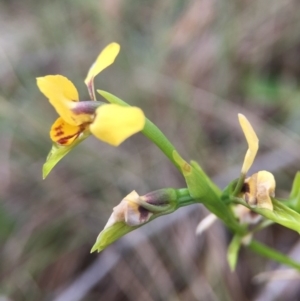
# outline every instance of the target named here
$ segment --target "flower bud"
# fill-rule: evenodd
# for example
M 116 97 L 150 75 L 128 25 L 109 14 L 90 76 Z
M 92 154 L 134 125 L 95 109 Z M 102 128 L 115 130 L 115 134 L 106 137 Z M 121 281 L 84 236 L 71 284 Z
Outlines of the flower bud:
M 177 206 L 177 195 L 175 190 L 171 188 L 165 188 L 167 189 L 162 189 L 158 190 L 148 193 L 145 195 L 140 197 L 141 201 L 154 206 L 152 210 L 158 211 L 162 211 L 162 208 L 166 208 L 166 206 L 171 207 L 175 206 L 176 208 Z
M 132 227 L 141 225 L 149 221 L 149 219 L 154 215 L 171 213 L 169 212 L 176 209 L 176 192 L 172 189 L 162 189 L 155 191 L 151 192 L 143 196 L 139 196 L 136 191 L 133 191 L 124 198 L 119 205 L 113 208 L 113 212 L 106 225 L 105 228 L 109 227 L 117 222 L 125 222 L 127 225 Z
M 113 212 L 104 228 L 100 233 L 95 244 L 90 252 L 98 251 L 99 252 L 119 238 L 124 235 L 142 225 L 159 216 L 174 212 L 178 207 L 177 196 L 176 189 L 168 188 L 151 192 L 143 196 L 139 196 L 136 191 L 133 191 L 124 198 L 120 203 L 120 204 L 113 208 Z
M 141 206 L 140 205 L 140 197 L 135 190 L 133 191 L 125 197 L 120 203 L 120 204 L 113 208 L 113 212 L 108 221 L 105 228 L 107 228 L 118 222 L 125 222 L 129 226 L 133 227 L 144 223 L 148 221 L 152 215 L 152 213 Z

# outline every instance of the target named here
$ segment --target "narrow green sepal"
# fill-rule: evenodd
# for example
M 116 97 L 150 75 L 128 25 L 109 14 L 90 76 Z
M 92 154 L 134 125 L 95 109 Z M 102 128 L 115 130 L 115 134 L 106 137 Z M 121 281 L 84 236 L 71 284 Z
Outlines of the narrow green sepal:
M 107 228 L 100 232 L 94 245 L 91 250 L 91 253 L 96 252 L 94 251 L 100 252 L 118 239 L 128 233 L 138 228 L 138 226 L 132 227 L 133 226 L 129 226 L 124 222 L 119 222 L 112 225 L 113 226 Z
M 44 179 L 48 176 L 51 171 L 60 160 L 65 156 L 76 146 L 84 140 L 90 135 L 89 132 L 85 132 L 87 133 L 84 133 L 74 141 L 71 145 L 66 146 L 58 145 L 60 144 L 53 143 L 52 147 L 43 166 L 42 172 L 43 178 Z

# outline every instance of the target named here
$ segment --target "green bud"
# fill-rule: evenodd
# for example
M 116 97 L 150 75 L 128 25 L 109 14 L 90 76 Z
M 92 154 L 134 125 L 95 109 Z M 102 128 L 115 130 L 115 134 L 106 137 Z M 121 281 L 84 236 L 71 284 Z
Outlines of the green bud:
M 146 223 L 162 215 L 168 214 L 175 211 L 178 207 L 178 201 L 177 190 L 171 188 L 167 188 L 151 192 L 143 196 L 140 196 L 134 191 L 127 195 L 120 203 L 120 204 L 113 208 L 113 212 L 104 228 L 100 233 L 91 251 L 92 252 L 97 251 L 99 252 L 115 241 L 119 238 Z M 178 197 L 181 197 L 180 192 Z

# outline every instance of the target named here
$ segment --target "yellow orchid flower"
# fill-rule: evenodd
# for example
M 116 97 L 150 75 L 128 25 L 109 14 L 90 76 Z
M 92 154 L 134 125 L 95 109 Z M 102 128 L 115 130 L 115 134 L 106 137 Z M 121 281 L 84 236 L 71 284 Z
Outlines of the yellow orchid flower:
M 262 208 L 266 209 L 273 210 L 273 206 L 271 198 L 275 196 L 275 190 L 276 184 L 275 179 L 272 173 L 263 170 L 256 173 L 245 179 L 242 189 L 242 196 L 248 204 L 249 206 L 253 207 Z M 239 121 L 242 129 L 246 138 L 248 145 L 248 149 L 246 153 L 241 171 L 243 179 L 252 165 L 256 156 L 259 146 L 259 141 L 255 132 L 253 128 L 250 123 L 244 115 L 238 114 Z
M 94 135 L 99 139 L 113 146 L 117 146 L 132 135 L 142 130 L 145 124 L 145 116 L 141 109 L 134 107 L 125 107 L 114 104 L 106 104 L 96 101 L 94 90 L 94 78 L 103 70 L 112 64 L 119 52 L 120 48 L 119 44 L 115 43 L 111 43 L 103 49 L 90 69 L 85 80 L 91 100 L 85 101 L 80 101 L 77 90 L 73 83 L 65 77 L 61 75 L 50 75 L 37 78 L 37 84 L 40 90 L 49 100 L 52 105 L 60 116 L 53 124 L 50 131 L 50 137 L 52 141 L 60 145 L 69 146 L 83 133 L 90 133 Z

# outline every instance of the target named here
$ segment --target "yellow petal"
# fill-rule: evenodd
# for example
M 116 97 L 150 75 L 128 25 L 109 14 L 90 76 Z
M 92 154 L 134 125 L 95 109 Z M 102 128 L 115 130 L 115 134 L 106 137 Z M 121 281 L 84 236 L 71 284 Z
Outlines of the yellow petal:
M 143 112 L 140 108 L 134 107 L 125 107 L 113 104 L 107 104 L 103 105 L 96 110 L 96 116 L 94 122 L 90 125 L 90 129 L 91 133 L 95 135 L 99 139 L 105 142 L 114 146 L 118 146 L 125 140 L 132 135 L 140 131 L 144 128 L 145 122 L 145 117 Z
M 71 125 L 75 125 L 82 123 L 77 121 L 76 120 L 77 115 L 72 113 L 71 109 L 73 108 L 76 102 L 78 102 L 78 93 L 76 88 L 70 80 L 63 76 L 59 75 L 48 75 L 48 76 L 37 78 L 37 84 L 40 90 L 49 100 L 57 112 L 65 121 Z
M 94 63 L 91 67 L 85 80 L 85 83 L 88 84 L 88 82 L 103 70 L 112 64 L 117 56 L 120 50 L 120 45 L 116 43 L 112 43 L 108 45 L 107 45 L 98 56 L 95 62 Z
M 275 197 L 275 191 L 276 183 L 273 174 L 267 171 L 260 171 L 258 172 L 257 181 L 257 190 L 258 208 L 262 208 L 266 209 L 273 210 L 273 206 L 272 201 L 270 197 Z
M 54 123 L 51 128 L 50 133 L 51 140 L 61 145 L 68 145 L 72 144 L 85 129 L 84 125 L 78 126 L 74 126 L 67 123 L 60 117 L 54 122 Z
M 266 209 L 273 210 L 273 206 L 271 198 L 275 196 L 275 191 L 276 183 L 273 174 L 267 171 L 260 171 L 254 174 L 250 177 L 245 180 L 244 187 L 244 193 L 243 197 L 248 204 L 252 207 L 254 207 Z
M 68 123 L 75 126 L 90 122 L 94 119 L 94 112 L 97 106 L 96 102 L 86 101 L 78 102 L 78 93 L 75 87 L 72 82 L 65 77 L 60 75 L 50 75 L 43 77 L 37 78 L 37 84 L 42 93 L 48 98 L 50 102 L 54 107 L 59 115 Z
M 87 86 L 89 91 L 89 93 L 92 99 L 95 100 L 94 87 L 93 81 L 95 76 L 97 75 L 103 70 L 112 64 L 117 56 L 120 50 L 120 45 L 116 43 L 112 43 L 108 45 L 107 45 L 98 56 L 96 60 L 90 69 L 84 82 Z
M 244 174 L 246 174 L 252 165 L 258 150 L 259 145 L 259 141 L 256 134 L 253 129 L 251 125 L 245 116 L 241 114 L 238 114 L 239 121 L 242 129 L 246 138 L 248 145 L 248 149 L 245 156 L 244 161 L 241 172 Z

